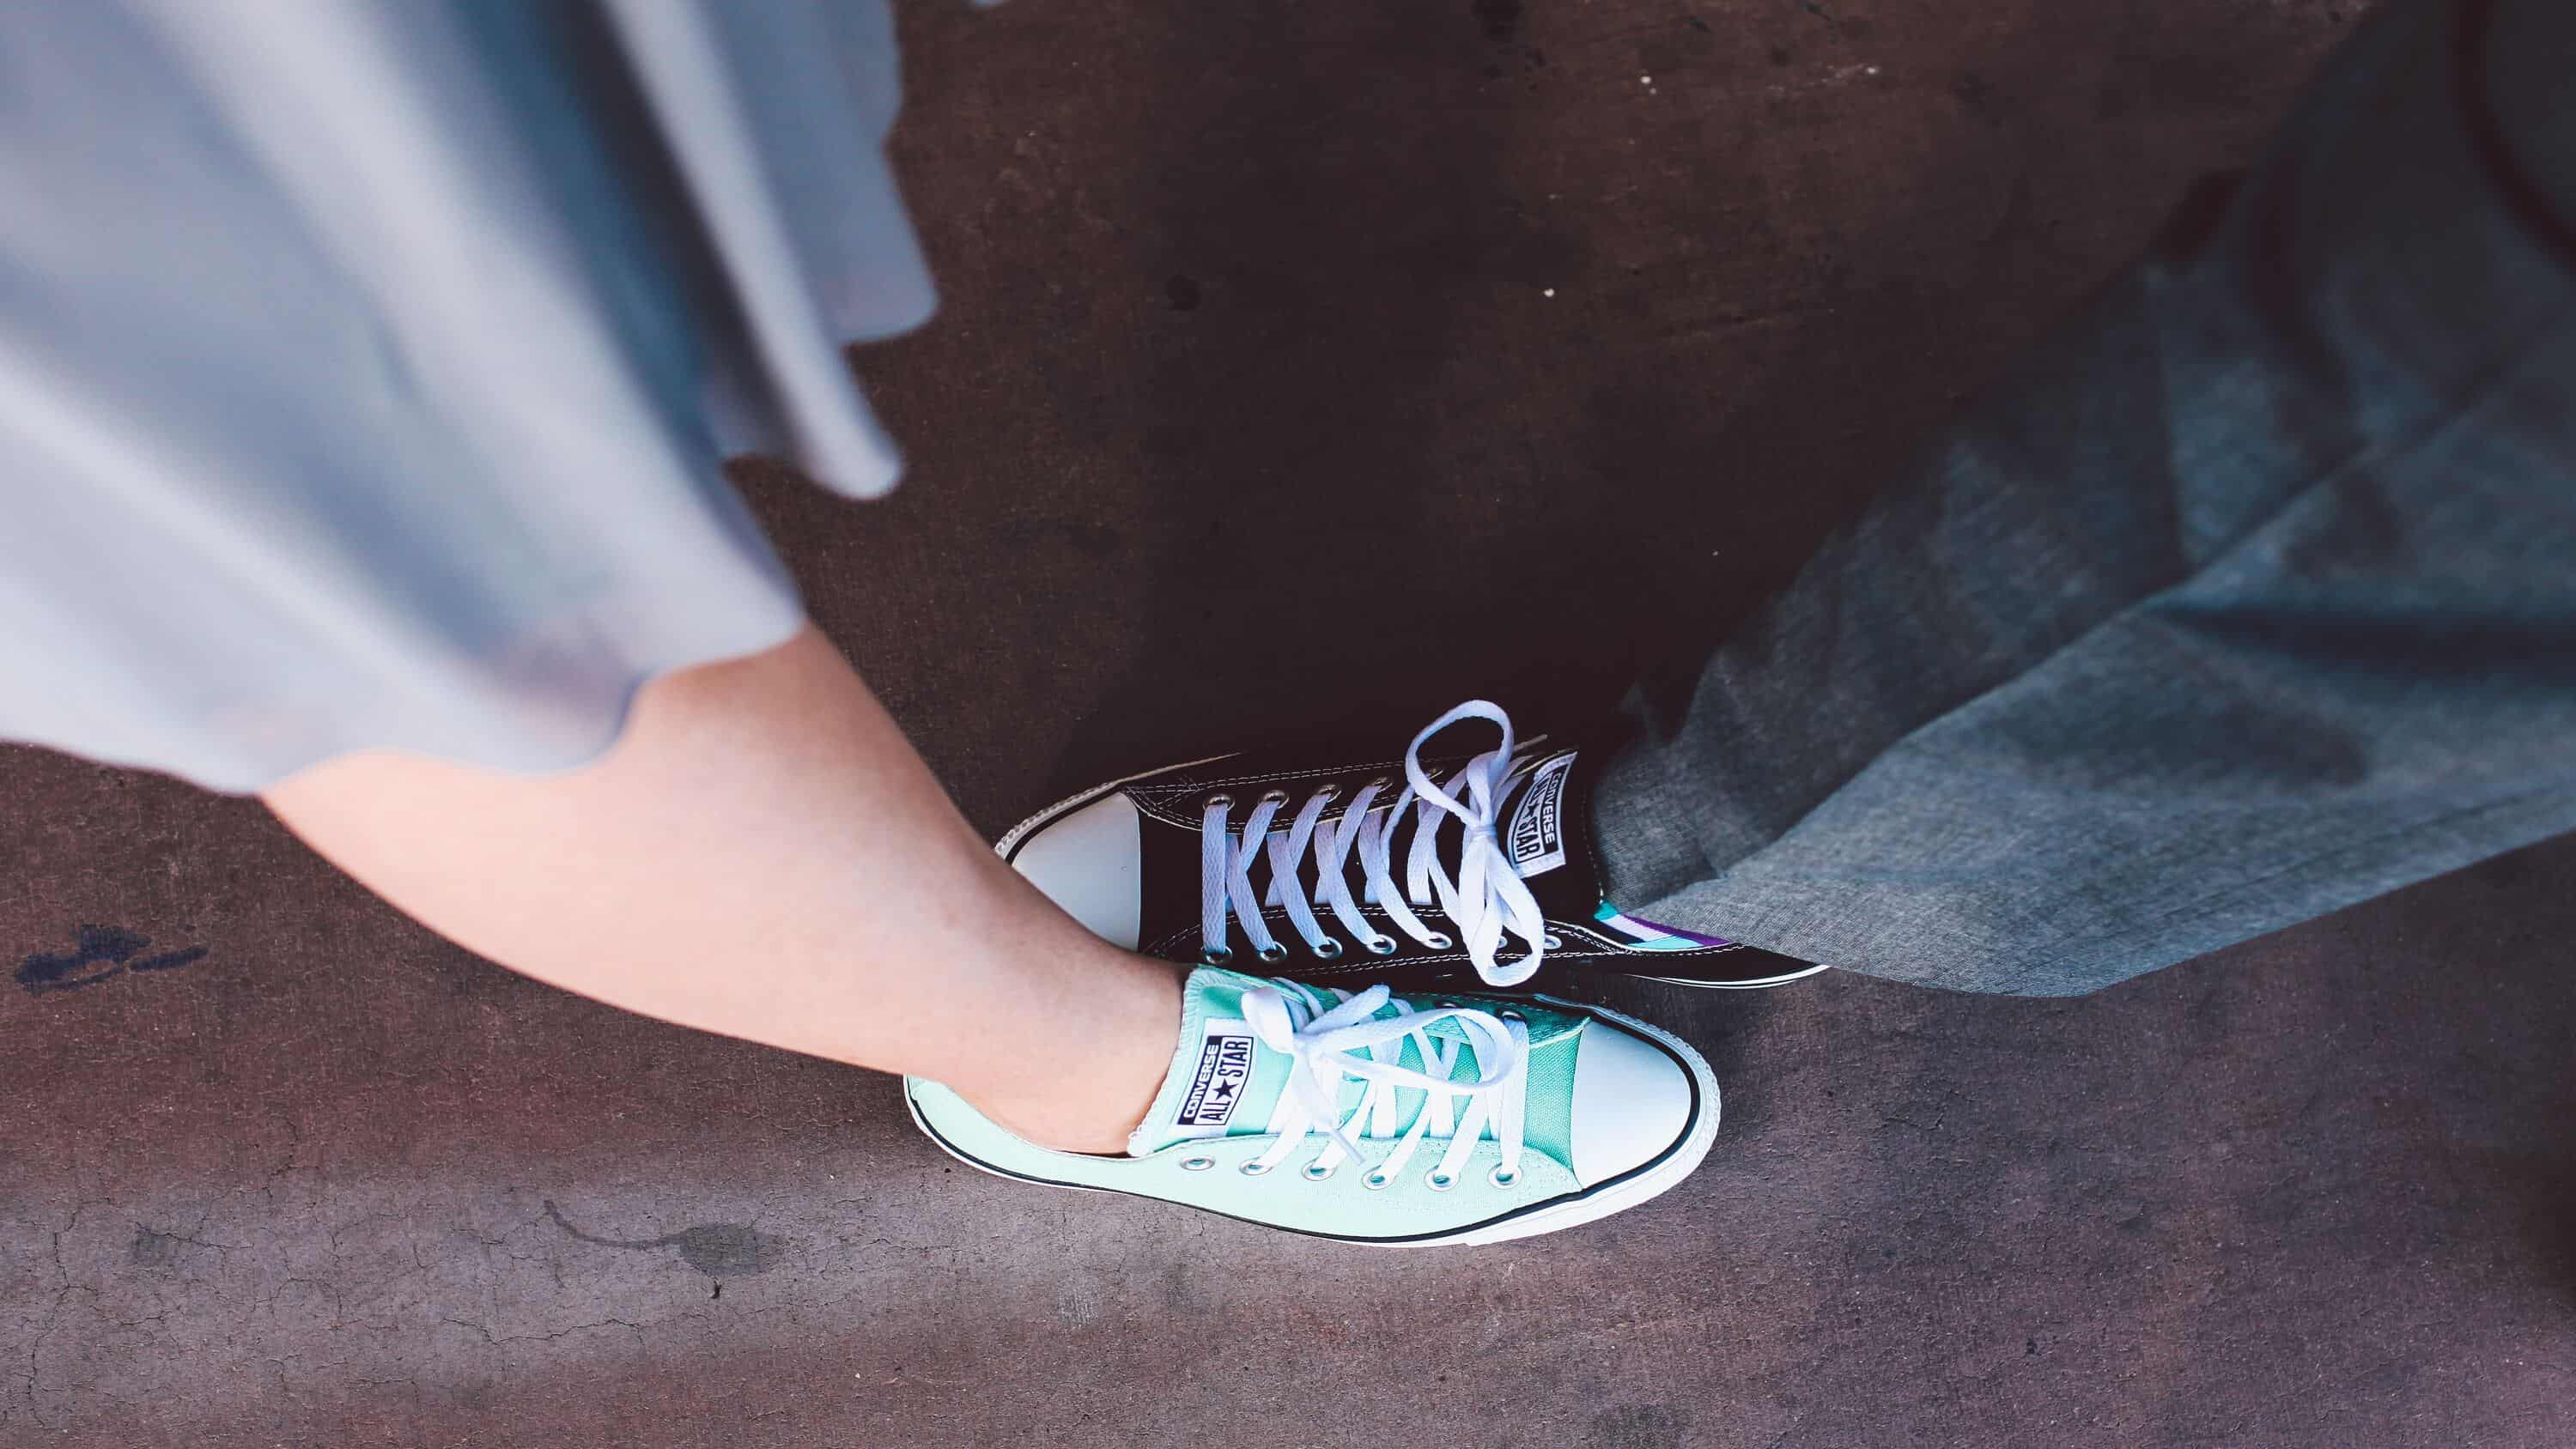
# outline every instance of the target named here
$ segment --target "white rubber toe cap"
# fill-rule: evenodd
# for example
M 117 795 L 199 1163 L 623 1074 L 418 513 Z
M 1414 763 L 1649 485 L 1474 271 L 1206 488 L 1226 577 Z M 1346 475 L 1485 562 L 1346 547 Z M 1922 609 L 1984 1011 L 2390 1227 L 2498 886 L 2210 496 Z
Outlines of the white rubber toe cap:
M 1115 791 L 1046 823 L 1021 844 L 1011 863 L 1045 895 L 1095 933 L 1120 948 L 1135 950 L 1140 937 L 1141 887 L 1139 812 L 1122 790 Z
M 1571 1117 L 1572 1166 L 1579 1181 L 1587 1187 L 1621 1175 L 1665 1153 L 1691 1129 L 1694 1092 L 1690 1074 L 1663 1049 L 1596 1020 L 1585 1027 L 1576 1058 Z

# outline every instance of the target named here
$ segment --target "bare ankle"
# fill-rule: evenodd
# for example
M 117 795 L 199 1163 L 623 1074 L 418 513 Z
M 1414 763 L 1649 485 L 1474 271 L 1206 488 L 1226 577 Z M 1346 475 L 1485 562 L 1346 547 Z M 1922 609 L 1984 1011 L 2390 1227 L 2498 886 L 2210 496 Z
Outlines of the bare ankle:
M 1104 1115 L 1096 1111 L 1067 1110 L 1068 1104 L 1058 1101 L 1022 1103 L 970 1098 L 975 1107 L 994 1122 L 1027 1141 L 1059 1151 L 1115 1156 L 1126 1151 L 1129 1136 L 1143 1120 L 1144 1105 L 1122 1120 L 1117 1113 Z
M 1065 1058 L 972 1090 L 958 1089 L 983 1114 L 1027 1141 L 1062 1151 L 1121 1154 L 1164 1083 L 1175 1048 L 1181 1012 L 1179 974 L 1166 965 L 1121 952 L 1111 969 L 1114 981 L 1085 973 L 1064 1021 Z

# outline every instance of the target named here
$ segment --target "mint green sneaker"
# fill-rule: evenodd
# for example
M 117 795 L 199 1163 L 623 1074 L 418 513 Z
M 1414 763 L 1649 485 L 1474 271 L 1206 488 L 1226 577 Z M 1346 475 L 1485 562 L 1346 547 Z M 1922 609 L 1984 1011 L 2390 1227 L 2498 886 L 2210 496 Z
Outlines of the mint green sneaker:
M 1544 998 L 1395 997 L 1384 984 L 1353 992 L 1205 968 L 1189 976 L 1174 1066 L 1122 1158 L 1051 1151 L 1010 1134 L 942 1085 L 907 1077 L 906 1096 L 916 1122 L 944 1149 L 975 1168 L 1024 1181 L 1157 1198 L 1289 1231 L 1367 1244 L 1491 1243 L 1569 1228 L 1641 1204 L 1687 1177 L 1707 1154 L 1719 1122 L 1719 1089 L 1704 1059 L 1676 1036 L 1613 1012 Z

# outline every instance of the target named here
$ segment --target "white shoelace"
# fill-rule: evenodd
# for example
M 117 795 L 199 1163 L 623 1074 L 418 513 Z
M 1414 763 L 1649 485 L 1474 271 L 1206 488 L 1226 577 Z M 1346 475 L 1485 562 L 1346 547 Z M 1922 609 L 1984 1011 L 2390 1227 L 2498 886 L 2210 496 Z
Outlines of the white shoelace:
M 1396 1015 L 1375 1019 L 1392 998 L 1385 984 L 1354 994 L 1284 982 L 1247 991 L 1242 999 L 1246 1020 L 1262 1044 L 1291 1058 L 1291 1074 L 1266 1129 L 1279 1141 L 1240 1169 L 1251 1176 L 1267 1172 L 1301 1149 L 1312 1134 L 1331 1140 L 1301 1171 L 1309 1180 L 1327 1179 L 1345 1160 L 1366 1160 L 1358 1139 L 1397 1140 L 1397 1147 L 1366 1173 L 1364 1186 L 1382 1190 L 1404 1169 L 1423 1140 L 1447 1139 L 1447 1150 L 1424 1180 L 1435 1191 L 1452 1187 L 1489 1128 L 1501 1152 L 1491 1180 L 1505 1188 L 1518 1182 L 1525 1121 L 1528 1028 L 1521 1019 L 1457 1005 L 1420 1012 L 1398 999 Z M 1399 1130 L 1399 1091 L 1425 1093 L 1411 1127 Z M 1366 1084 L 1349 1117 L 1341 1117 L 1340 1096 L 1345 1078 Z M 1469 1044 L 1479 1073 L 1473 1081 L 1449 1080 Z M 1434 1037 L 1428 1029 L 1444 1020 L 1458 1022 L 1469 1042 Z M 1412 1041 L 1424 1066 L 1420 1071 L 1398 1065 L 1406 1041 Z
M 1543 914 L 1496 833 L 1497 814 L 1508 784 L 1516 744 L 1509 718 L 1497 705 L 1475 699 L 1452 709 L 1415 736 L 1404 757 L 1408 785 L 1381 810 L 1376 801 L 1391 782 L 1374 780 L 1359 790 L 1335 821 L 1321 819 L 1338 792 L 1330 785 L 1310 795 L 1283 830 L 1271 828 L 1290 797 L 1278 789 L 1261 796 L 1235 832 L 1229 830 L 1230 794 L 1209 796 L 1202 822 L 1202 959 L 1213 965 L 1230 961 L 1229 916 L 1239 920 L 1261 960 L 1275 963 L 1287 954 L 1263 918 L 1263 906 L 1284 906 L 1293 928 L 1319 959 L 1334 959 L 1344 947 L 1320 922 L 1301 871 L 1311 853 L 1317 888 L 1341 928 L 1373 954 L 1390 954 L 1398 945 L 1361 916 L 1361 902 L 1380 907 L 1398 929 L 1435 951 L 1452 945 L 1450 936 L 1425 924 L 1414 907 L 1434 907 L 1454 924 L 1481 980 L 1496 987 L 1518 985 L 1537 972 L 1547 945 Z M 1469 718 L 1488 720 L 1502 730 L 1501 746 L 1468 762 L 1442 789 L 1419 763 L 1422 744 L 1450 725 Z M 1453 815 L 1466 831 L 1456 880 L 1440 868 L 1436 832 Z M 1391 874 L 1394 835 L 1411 805 L 1415 824 L 1402 891 Z M 1249 872 L 1266 853 L 1271 872 L 1267 892 L 1256 898 Z M 1526 955 L 1504 961 L 1499 956 L 1506 928 L 1527 945 Z M 1363 880 L 1357 899 L 1344 868 L 1356 858 Z

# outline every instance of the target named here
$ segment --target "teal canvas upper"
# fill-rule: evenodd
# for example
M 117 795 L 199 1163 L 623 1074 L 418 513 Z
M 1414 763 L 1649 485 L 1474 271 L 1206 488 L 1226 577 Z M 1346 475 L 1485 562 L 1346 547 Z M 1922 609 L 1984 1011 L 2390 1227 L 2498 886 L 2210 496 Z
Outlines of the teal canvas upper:
M 1124 1155 L 1056 1151 L 1017 1137 L 940 1084 L 908 1077 L 905 1089 L 915 1118 L 939 1145 L 969 1164 L 1009 1178 L 1161 1199 L 1259 1224 L 1348 1241 L 1383 1245 L 1499 1242 L 1576 1225 L 1634 1206 L 1682 1180 L 1705 1155 L 1717 1129 L 1718 1089 L 1703 1059 L 1671 1034 L 1611 1012 L 1539 999 L 1392 996 L 1380 985 L 1355 994 L 1203 968 L 1188 978 L 1172 1067 Z
M 1255 1043 L 1247 1054 L 1231 1044 L 1248 1034 L 1243 997 L 1257 988 L 1291 992 L 1319 1013 L 1340 1003 L 1348 994 L 1212 968 L 1194 970 L 1184 987 L 1182 1020 L 1173 1067 L 1130 1143 L 1130 1153 L 1142 1157 L 1188 1140 L 1263 1135 L 1287 1086 L 1291 1061 Z M 1525 1145 L 1571 1168 L 1570 1088 L 1585 1020 L 1529 1002 L 1459 996 L 1409 999 L 1413 1011 L 1450 1003 L 1516 1016 L 1529 1031 Z M 1425 1034 L 1456 1047 L 1448 1080 L 1473 1083 L 1485 1069 L 1469 1033 L 1451 1019 L 1430 1023 Z M 1369 1133 L 1370 1122 L 1352 1124 L 1354 1136 L 1401 1134 L 1429 1104 L 1427 1091 L 1402 1089 L 1389 1133 Z M 1420 1049 L 1408 1038 L 1387 1057 L 1410 1071 L 1428 1070 Z M 1354 1078 L 1342 1082 L 1341 1119 L 1358 1109 L 1365 1086 Z M 1374 1020 L 1392 1019 L 1408 1009 L 1395 997 L 1372 1014 Z M 1490 1124 L 1479 1135 L 1494 1137 Z

